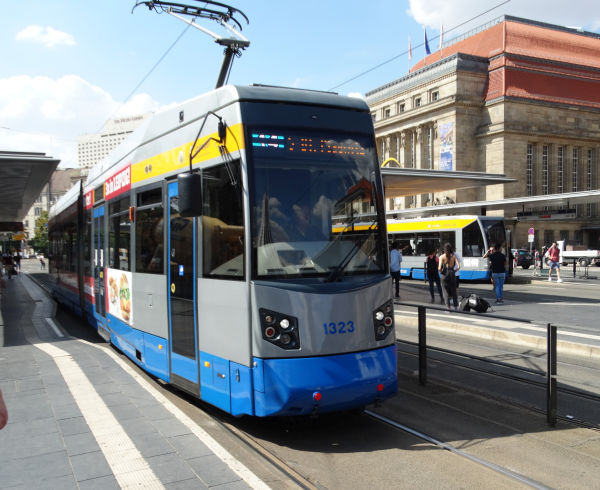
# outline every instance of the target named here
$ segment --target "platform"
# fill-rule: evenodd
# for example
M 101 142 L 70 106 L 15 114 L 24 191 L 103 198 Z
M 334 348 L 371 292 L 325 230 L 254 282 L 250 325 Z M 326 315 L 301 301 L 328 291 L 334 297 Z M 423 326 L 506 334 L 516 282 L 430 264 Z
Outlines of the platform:
M 26 273 L 6 281 L 7 286 L 0 294 L 0 384 L 9 413 L 8 425 L 0 432 L 0 488 L 45 488 L 76 489 L 99 488 L 217 488 L 222 489 L 269 488 L 214 439 L 138 374 L 109 347 L 69 337 L 53 320 L 55 304 Z

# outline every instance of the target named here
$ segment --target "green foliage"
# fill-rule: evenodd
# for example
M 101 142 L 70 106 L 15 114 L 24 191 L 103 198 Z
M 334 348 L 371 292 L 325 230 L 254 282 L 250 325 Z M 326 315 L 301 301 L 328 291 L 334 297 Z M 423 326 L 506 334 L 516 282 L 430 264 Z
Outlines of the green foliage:
M 30 242 L 31 247 L 34 248 L 37 253 L 41 253 L 48 254 L 48 230 L 47 226 L 48 220 L 48 212 L 43 210 L 40 216 L 36 221 L 35 226 L 35 233 L 33 238 Z

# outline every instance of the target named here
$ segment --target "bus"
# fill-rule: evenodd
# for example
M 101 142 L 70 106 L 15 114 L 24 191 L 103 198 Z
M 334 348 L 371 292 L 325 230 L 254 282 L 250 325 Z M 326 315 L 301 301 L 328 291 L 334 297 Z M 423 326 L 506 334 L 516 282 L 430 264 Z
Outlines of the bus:
M 490 278 L 490 272 L 488 268 L 488 260 L 481 258 L 489 248 L 499 243 L 503 248 L 503 252 L 507 253 L 507 236 L 503 217 L 464 215 L 407 219 L 388 219 L 387 224 L 390 243 L 397 240 L 401 243 L 403 256 L 401 272 L 402 276 L 423 280 L 425 276 L 425 261 L 428 254 L 433 250 L 441 251 L 445 243 L 450 243 L 460 255 L 462 259 L 460 275 L 461 280 L 481 280 Z
M 383 192 L 370 110 L 364 101 L 331 93 L 276 87 L 227 85 L 154 115 L 52 207 L 49 220 L 50 272 L 55 299 L 83 315 L 103 337 L 149 373 L 233 415 L 270 416 L 302 415 L 359 408 L 388 398 L 397 392 L 397 365 Z M 374 217 L 369 226 L 357 232 L 355 216 L 367 212 Z M 341 228 L 334 225 L 334 217 L 347 223 Z

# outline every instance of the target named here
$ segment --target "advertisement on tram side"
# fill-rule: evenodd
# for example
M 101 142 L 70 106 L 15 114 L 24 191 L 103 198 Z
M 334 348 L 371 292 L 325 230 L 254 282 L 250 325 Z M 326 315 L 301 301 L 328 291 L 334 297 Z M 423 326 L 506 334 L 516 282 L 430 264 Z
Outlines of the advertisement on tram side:
M 133 325 L 131 296 L 132 276 L 131 272 L 107 268 L 107 273 L 106 284 L 107 290 L 106 294 L 107 302 L 107 309 L 110 314 L 130 325 Z

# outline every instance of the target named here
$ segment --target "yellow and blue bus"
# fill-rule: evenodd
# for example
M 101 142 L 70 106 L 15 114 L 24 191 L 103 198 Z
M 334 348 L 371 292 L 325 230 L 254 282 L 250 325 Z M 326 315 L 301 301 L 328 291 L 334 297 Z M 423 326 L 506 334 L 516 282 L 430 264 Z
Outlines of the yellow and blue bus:
M 497 244 L 501 245 L 506 253 L 507 237 L 503 218 L 492 216 L 459 215 L 452 216 L 405 219 L 387 219 L 387 227 L 390 243 L 398 240 L 404 249 L 401 272 L 402 276 L 424 280 L 425 261 L 428 254 L 433 250 L 441 251 L 445 243 L 450 243 L 461 257 L 461 269 L 460 276 L 461 280 L 476 280 L 487 279 L 491 276 L 488 267 L 488 260 L 481 258 L 488 248 Z

